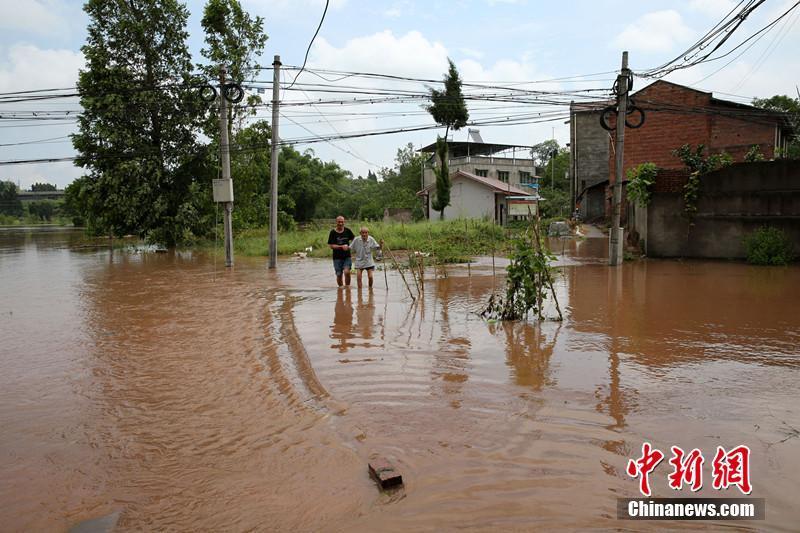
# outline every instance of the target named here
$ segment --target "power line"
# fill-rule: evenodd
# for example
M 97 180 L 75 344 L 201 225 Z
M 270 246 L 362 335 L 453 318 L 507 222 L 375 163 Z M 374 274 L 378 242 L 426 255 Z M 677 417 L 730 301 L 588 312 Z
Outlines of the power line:
M 326 2 L 324 10 L 318 26 L 310 42 L 306 51 L 304 60 L 303 64 L 298 72 L 289 88 L 293 86 L 299 76 L 303 71 L 306 65 L 309 53 L 314 41 L 318 34 L 321 28 L 327 12 L 329 5 L 329 0 L 326 0 Z

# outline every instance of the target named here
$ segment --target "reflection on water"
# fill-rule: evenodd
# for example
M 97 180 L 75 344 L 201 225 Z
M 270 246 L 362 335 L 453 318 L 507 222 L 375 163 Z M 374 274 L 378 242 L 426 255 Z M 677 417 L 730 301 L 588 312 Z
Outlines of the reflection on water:
M 277 272 L 263 270 L 263 261 L 238 259 L 235 272 L 220 270 L 210 256 L 188 252 L 163 254 L 73 250 L 75 233 L 0 233 L 0 365 L 0 517 L 4 530 L 62 530 L 82 520 L 120 510 L 120 530 L 376 530 L 443 530 L 467 527 L 482 530 L 620 528 L 614 516 L 617 496 L 635 496 L 637 484 L 624 473 L 624 465 L 646 439 L 664 451 L 672 445 L 709 450 L 743 444 L 752 447 L 753 496 L 767 498 L 767 521 L 751 527 L 791 531 L 800 521 L 793 499 L 800 488 L 800 420 L 795 386 L 800 375 L 800 317 L 796 311 L 800 268 L 758 268 L 722 262 L 639 261 L 612 270 L 604 265 L 605 239 L 557 242 L 563 268 L 556 286 L 566 321 L 537 324 L 484 323 L 475 313 L 502 279 L 492 279 L 491 261 L 479 261 L 470 271 L 454 266 L 446 279 L 427 278 L 425 296 L 412 305 L 398 276 L 390 273 L 388 289 L 332 288 L 328 261 L 284 259 Z M 366 462 L 376 453 L 392 458 L 407 482 L 400 494 L 381 495 L 366 474 Z M 668 467 L 661 465 L 652 479 L 655 496 L 675 496 L 666 486 Z M 720 495 L 706 486 L 700 495 Z

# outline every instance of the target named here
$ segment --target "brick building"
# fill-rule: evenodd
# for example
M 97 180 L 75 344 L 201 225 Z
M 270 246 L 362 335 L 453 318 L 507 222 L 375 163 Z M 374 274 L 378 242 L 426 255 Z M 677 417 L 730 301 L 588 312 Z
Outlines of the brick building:
M 685 165 L 671 152 L 685 144 L 696 145 L 704 143 L 709 153 L 727 152 L 739 163 L 753 145 L 757 145 L 766 159 L 775 158 L 776 148 L 786 149 L 789 128 L 781 114 L 742 104 L 714 98 L 712 94 L 669 82 L 659 80 L 635 93 L 630 97 L 636 105 L 645 111 L 645 123 L 638 129 L 627 128 L 625 134 L 624 159 L 624 175 L 629 169 L 649 161 L 664 169 L 682 170 Z M 572 105 L 571 112 L 571 151 L 573 159 L 573 199 L 580 203 L 583 217 L 590 217 L 597 202 L 591 195 L 603 194 L 604 214 L 609 217 L 611 208 L 611 195 L 615 174 L 614 140 L 615 132 L 602 129 L 599 120 L 602 105 Z M 672 189 L 682 186 L 680 174 L 676 172 L 665 172 L 662 179 L 670 179 L 670 184 L 656 184 L 659 189 L 666 187 Z M 608 172 L 601 172 L 604 165 Z

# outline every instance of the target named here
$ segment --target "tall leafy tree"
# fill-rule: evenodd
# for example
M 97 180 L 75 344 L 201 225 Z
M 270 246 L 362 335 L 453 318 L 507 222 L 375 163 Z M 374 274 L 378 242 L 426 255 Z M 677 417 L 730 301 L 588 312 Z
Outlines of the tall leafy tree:
M 446 138 L 437 137 L 436 146 L 436 152 L 439 158 L 440 164 L 434 168 L 436 194 L 431 204 L 432 209 L 440 212 L 440 219 L 443 219 L 443 213 L 445 209 L 450 203 L 450 193 L 452 185 L 449 174 L 449 161 L 447 142 Z
M 251 78 L 260 67 L 258 61 L 268 37 L 264 32 L 264 19 L 258 16 L 253 17 L 243 9 L 238 0 L 208 0 L 205 6 L 201 23 L 205 33 L 205 46 L 201 51 L 202 56 L 208 60 L 209 64 L 199 66 L 209 79 L 219 79 L 219 65 L 225 65 L 228 70 L 228 79 L 238 83 Z M 229 106 L 229 126 L 232 130 L 235 124 L 240 126 L 250 107 L 244 106 Z M 248 104 L 256 104 L 261 100 L 257 95 L 249 95 Z
M 23 214 L 23 208 L 21 202 L 18 197 L 17 185 L 10 181 L 0 181 L 0 214 L 3 214 L 16 217 L 21 217 Z
M 433 209 L 440 212 L 440 218 L 443 218 L 444 209 L 449 205 L 451 184 L 449 175 L 447 138 L 451 128 L 457 130 L 465 126 L 469 118 L 469 115 L 461 88 L 462 84 L 458 71 L 452 60 L 448 58 L 449 69 L 444 78 L 444 90 L 430 89 L 431 105 L 426 108 L 437 124 L 445 126 L 445 138 L 437 138 L 437 146 L 436 150 L 440 160 L 440 166 L 434 170 L 436 178 L 436 196 L 432 204 Z
M 753 105 L 763 109 L 785 113 L 786 119 L 792 130 L 794 132 L 789 141 L 786 151 L 782 156 L 791 159 L 800 159 L 800 90 L 798 90 L 798 98 L 792 98 L 786 95 L 777 95 L 764 99 L 753 99 Z
M 188 10 L 176 0 L 88 0 L 83 8 L 89 17 L 87 42 L 82 48 L 86 61 L 86 69 L 80 72 L 78 86 L 84 111 L 79 119 L 79 133 L 73 136 L 73 143 L 79 154 L 76 163 L 88 170 L 73 197 L 81 200 L 81 210 L 89 226 L 97 232 L 116 234 L 134 233 L 170 244 L 183 239 L 194 217 L 191 195 L 194 177 L 200 175 L 205 163 L 204 151 L 198 149 L 195 132 L 203 110 L 195 91 L 191 90 L 193 66 L 186 42 Z
M 229 77 L 240 83 L 260 67 L 257 61 L 263 50 L 267 37 L 263 30 L 264 19 L 258 16 L 254 18 L 244 11 L 238 0 L 208 0 L 203 13 L 201 23 L 205 33 L 206 46 L 200 53 L 212 64 L 202 67 L 212 77 L 218 76 L 218 64 L 224 64 L 228 67 Z
M 444 90 L 430 89 L 431 105 L 426 108 L 436 123 L 445 127 L 445 139 L 447 138 L 450 129 L 458 130 L 466 125 L 469 118 L 469 114 L 467 109 L 462 91 L 462 81 L 455 65 L 452 60 L 448 58 L 449 69 L 444 78 Z

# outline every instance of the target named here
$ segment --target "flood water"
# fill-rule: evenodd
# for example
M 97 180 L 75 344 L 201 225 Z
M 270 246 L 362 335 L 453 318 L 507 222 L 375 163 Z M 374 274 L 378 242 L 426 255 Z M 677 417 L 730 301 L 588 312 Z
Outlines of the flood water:
M 413 305 L 397 272 L 376 272 L 375 290 L 337 290 L 329 261 L 281 258 L 277 271 L 266 271 L 265 261 L 239 258 L 232 272 L 204 253 L 157 253 L 70 248 L 79 234 L 64 232 L 0 233 L 0 531 L 64 531 L 85 520 L 118 512 L 120 531 L 394 531 L 604 529 L 651 530 L 660 527 L 796 531 L 800 522 L 800 267 L 766 268 L 725 262 L 642 260 L 613 269 L 605 266 L 606 240 L 554 241 L 553 248 L 564 255 L 556 287 L 565 321 L 536 324 L 490 324 L 475 315 L 502 277 L 493 278 L 490 259 L 448 270 L 448 278 L 436 280 L 428 268 L 423 299 Z M 700 448 L 706 457 L 703 497 L 742 496 L 736 487 L 720 492 L 711 488 L 711 462 L 717 446 L 751 448 L 752 497 L 766 499 L 765 522 L 623 522 L 616 519 L 616 498 L 638 496 L 638 482 L 624 472 L 629 458 L 638 458 L 645 440 L 668 456 L 650 477 L 654 497 L 691 496 L 668 488 L 670 447 Z M 367 462 L 376 455 L 389 458 L 404 475 L 404 489 L 382 494 L 367 473 Z

